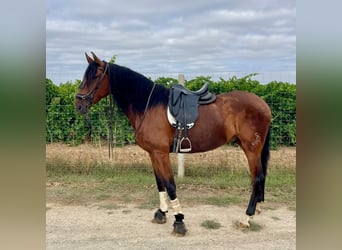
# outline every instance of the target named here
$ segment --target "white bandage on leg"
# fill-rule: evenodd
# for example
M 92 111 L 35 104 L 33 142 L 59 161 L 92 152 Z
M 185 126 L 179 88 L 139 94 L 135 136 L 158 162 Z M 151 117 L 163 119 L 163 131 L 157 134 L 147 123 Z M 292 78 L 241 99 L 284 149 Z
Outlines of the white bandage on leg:
M 259 214 L 262 212 L 261 205 L 259 201 L 256 206 L 256 213 Z
M 182 214 L 181 206 L 178 199 L 176 198 L 177 199 L 173 200 L 170 201 L 172 209 L 173 209 L 174 213 L 174 215 L 176 215 L 180 213 Z
M 248 228 L 250 227 L 250 223 L 249 222 L 252 217 L 245 214 L 245 215 L 242 216 L 238 219 L 239 225 L 241 228 Z
M 168 202 L 167 193 L 164 191 L 160 192 L 159 193 L 160 203 L 160 207 L 161 211 L 165 212 L 168 211 Z

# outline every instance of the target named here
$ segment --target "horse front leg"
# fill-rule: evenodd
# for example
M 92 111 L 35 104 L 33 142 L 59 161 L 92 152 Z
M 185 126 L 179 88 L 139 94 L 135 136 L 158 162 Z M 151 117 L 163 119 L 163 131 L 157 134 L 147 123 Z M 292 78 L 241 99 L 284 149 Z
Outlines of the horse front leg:
M 175 218 L 173 233 L 177 236 L 184 236 L 187 230 L 183 221 L 184 219 L 184 215 L 182 211 L 181 205 L 177 197 L 176 190 L 176 186 L 169 157 L 169 153 L 157 152 L 150 153 L 151 160 L 156 178 L 159 193 L 160 203 L 160 207 L 156 213 L 153 222 L 159 222 L 166 223 L 166 213 L 168 208 L 167 195 L 168 194 L 170 201 L 170 205 L 173 210 Z M 163 221 L 165 217 L 165 222 Z
M 166 214 L 168 211 L 168 201 L 167 192 L 165 191 L 165 187 L 157 174 L 155 172 L 156 181 L 159 193 L 159 197 L 160 201 L 159 209 L 155 212 L 154 217 L 152 221 L 153 223 L 162 224 L 166 223 L 167 219 Z

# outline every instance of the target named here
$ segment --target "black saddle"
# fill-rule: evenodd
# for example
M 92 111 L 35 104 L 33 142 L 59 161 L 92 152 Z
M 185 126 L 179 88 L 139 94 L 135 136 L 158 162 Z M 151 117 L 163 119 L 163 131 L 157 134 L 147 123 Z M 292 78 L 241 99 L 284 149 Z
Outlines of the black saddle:
M 171 91 L 175 91 L 174 92 L 176 95 L 181 94 L 188 96 L 197 96 L 199 97 L 198 102 L 198 104 L 208 104 L 212 102 L 216 99 L 216 96 L 208 91 L 209 84 L 207 83 L 205 83 L 199 90 L 195 91 L 193 91 L 189 90 L 182 85 L 180 84 L 176 84 L 171 87 Z
M 209 85 L 206 82 L 203 87 L 196 91 L 191 91 L 187 89 L 182 85 L 178 84 L 173 85 L 170 89 L 168 104 L 169 111 L 176 120 L 176 124 L 172 125 L 176 128 L 176 132 L 174 140 L 173 152 L 178 152 L 178 147 L 180 152 L 191 152 L 191 143 L 187 135 L 187 129 L 192 128 L 196 121 L 198 117 L 198 106 L 208 104 L 214 102 L 216 99 L 216 95 L 209 92 L 208 89 Z M 188 145 L 186 148 L 182 147 L 182 142 L 186 142 Z M 182 139 L 180 139 L 182 130 L 185 133 Z

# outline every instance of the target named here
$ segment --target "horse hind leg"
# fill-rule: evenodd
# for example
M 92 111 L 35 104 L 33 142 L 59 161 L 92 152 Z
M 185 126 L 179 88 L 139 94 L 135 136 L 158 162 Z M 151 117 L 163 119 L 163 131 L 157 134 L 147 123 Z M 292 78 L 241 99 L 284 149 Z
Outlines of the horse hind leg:
M 252 178 L 252 192 L 249 203 L 247 208 L 246 213 L 249 216 L 253 216 L 258 208 L 259 211 L 260 207 L 257 207 L 257 204 L 264 201 L 264 195 L 265 177 L 261 169 L 257 163 L 257 166 L 255 170 L 251 172 Z
M 261 213 L 261 202 L 264 202 L 265 184 L 267 172 L 267 167 L 270 154 L 269 150 L 270 134 L 270 130 L 268 130 L 264 142 L 262 149 L 260 159 L 261 157 L 261 164 L 262 170 L 261 176 L 259 179 L 260 183 L 260 192 L 257 198 L 256 212 L 259 214 Z
M 255 138 L 252 142 L 248 143 L 240 140 L 238 143 L 244 151 L 246 155 L 248 162 L 250 170 L 252 186 L 252 191 L 249 203 L 246 211 L 247 219 L 242 219 L 240 225 L 249 227 L 249 220 L 255 213 L 255 211 L 260 212 L 261 210 L 259 203 L 264 201 L 265 182 L 267 170 L 267 164 L 269 156 L 269 130 L 265 140 L 261 140 L 260 135 L 255 132 Z
M 259 198 L 258 202 L 263 202 L 264 200 L 265 183 L 266 179 L 267 171 L 267 167 L 270 155 L 270 144 L 269 146 L 270 140 L 270 129 L 268 129 L 264 142 L 261 154 L 261 164 L 264 177 L 261 183 L 261 188 L 262 192 L 260 197 Z
M 264 197 L 264 189 L 265 177 L 261 168 L 260 159 L 258 162 L 258 159 L 253 157 L 246 154 L 247 156 L 250 169 L 252 186 L 252 191 L 249 202 L 246 212 L 246 215 L 241 218 L 240 217 L 239 223 L 241 227 L 249 227 L 249 220 L 252 218 L 256 211 L 257 211 L 258 214 L 260 210 L 260 202 L 263 201 Z

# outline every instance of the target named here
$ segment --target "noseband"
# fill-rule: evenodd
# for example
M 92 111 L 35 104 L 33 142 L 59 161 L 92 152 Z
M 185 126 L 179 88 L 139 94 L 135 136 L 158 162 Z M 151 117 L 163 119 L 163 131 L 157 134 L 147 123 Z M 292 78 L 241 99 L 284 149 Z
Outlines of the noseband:
M 87 100 L 89 104 L 93 104 L 93 101 L 94 95 L 99 87 L 108 69 L 108 63 L 105 62 L 105 68 L 99 67 L 97 68 L 102 70 L 104 70 L 103 71 L 100 77 L 96 83 L 94 88 L 86 94 L 76 94 L 75 98 L 82 100 Z M 81 85 L 82 87 L 82 84 Z

